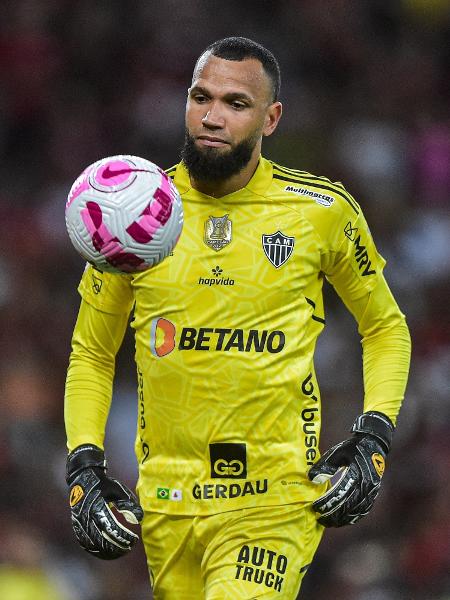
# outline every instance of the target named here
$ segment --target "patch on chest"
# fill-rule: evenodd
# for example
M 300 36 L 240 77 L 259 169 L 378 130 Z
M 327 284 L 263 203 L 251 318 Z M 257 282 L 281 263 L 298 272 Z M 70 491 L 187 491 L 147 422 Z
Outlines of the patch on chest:
M 284 235 L 279 229 L 277 232 L 270 234 L 262 234 L 262 244 L 265 255 L 274 266 L 278 268 L 285 264 L 292 254 L 294 249 L 295 241 L 294 237 Z
M 228 214 L 223 215 L 225 216 L 219 217 L 210 216 L 205 223 L 204 236 L 204 243 L 216 251 L 219 251 L 231 242 L 232 238 L 232 221 L 228 218 Z

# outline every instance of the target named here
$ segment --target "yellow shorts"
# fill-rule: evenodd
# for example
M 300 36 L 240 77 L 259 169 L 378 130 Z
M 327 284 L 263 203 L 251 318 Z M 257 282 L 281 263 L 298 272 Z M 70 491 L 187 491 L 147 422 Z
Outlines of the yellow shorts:
M 318 524 L 310 503 L 270 507 L 244 509 L 203 517 L 173 516 L 146 512 L 143 523 L 142 534 L 155 600 L 245 600 L 278 598 L 284 600 L 295 600 L 303 577 L 315 553 L 323 532 L 323 527 Z

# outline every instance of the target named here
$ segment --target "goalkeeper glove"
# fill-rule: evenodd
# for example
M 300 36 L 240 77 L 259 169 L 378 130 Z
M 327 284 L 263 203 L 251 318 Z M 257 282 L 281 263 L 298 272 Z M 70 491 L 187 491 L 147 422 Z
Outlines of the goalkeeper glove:
M 319 515 L 318 522 L 327 527 L 338 527 L 356 522 L 370 511 L 378 493 L 385 466 L 385 459 L 390 447 L 394 430 L 394 426 L 387 416 L 377 411 L 362 413 L 356 420 L 351 430 L 354 436 L 330 448 L 310 469 L 308 475 L 309 479 L 315 483 L 323 483 L 331 478 L 332 487 L 311 505 Z
M 88 552 L 99 558 L 107 560 L 118 558 L 130 551 L 139 539 L 137 535 L 118 521 L 112 510 L 113 507 L 122 514 L 129 523 L 137 524 L 143 519 L 143 511 L 132 491 L 116 480 L 106 476 L 107 466 L 103 450 L 93 445 L 81 445 L 72 451 L 67 458 L 66 480 L 70 488 L 70 501 L 72 525 L 76 537 L 80 545 Z

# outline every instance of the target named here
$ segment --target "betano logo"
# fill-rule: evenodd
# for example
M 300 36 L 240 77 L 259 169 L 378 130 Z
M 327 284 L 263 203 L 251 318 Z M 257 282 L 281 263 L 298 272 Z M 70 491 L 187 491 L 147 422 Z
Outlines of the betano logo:
M 161 357 L 170 353 L 175 347 L 175 326 L 169 321 L 163 318 L 156 318 L 151 321 L 150 340 L 150 350 L 155 357 Z
M 150 351 L 155 357 L 160 358 L 167 355 L 177 347 L 178 350 L 213 351 L 221 351 L 228 352 L 233 350 L 241 352 L 256 352 L 261 353 L 266 351 L 273 354 L 281 352 L 285 345 L 285 335 L 283 331 L 279 330 L 272 331 L 251 329 L 247 331 L 241 329 L 202 327 L 198 328 L 188 327 L 183 327 L 178 337 L 175 325 L 170 321 L 162 317 L 152 319 L 150 330 Z

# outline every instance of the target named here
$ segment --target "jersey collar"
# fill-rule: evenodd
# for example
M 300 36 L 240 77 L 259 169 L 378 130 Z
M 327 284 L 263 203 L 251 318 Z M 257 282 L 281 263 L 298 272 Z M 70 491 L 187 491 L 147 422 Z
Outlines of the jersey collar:
M 271 162 L 261 156 L 256 171 L 248 183 L 243 189 L 252 192 L 253 194 L 264 195 L 272 181 L 273 170 Z M 174 182 L 181 195 L 185 194 L 192 189 L 188 172 L 183 162 L 179 162 L 177 166 L 174 178 Z M 234 197 L 236 194 L 241 195 L 243 190 L 241 189 L 221 198 L 220 200 Z

